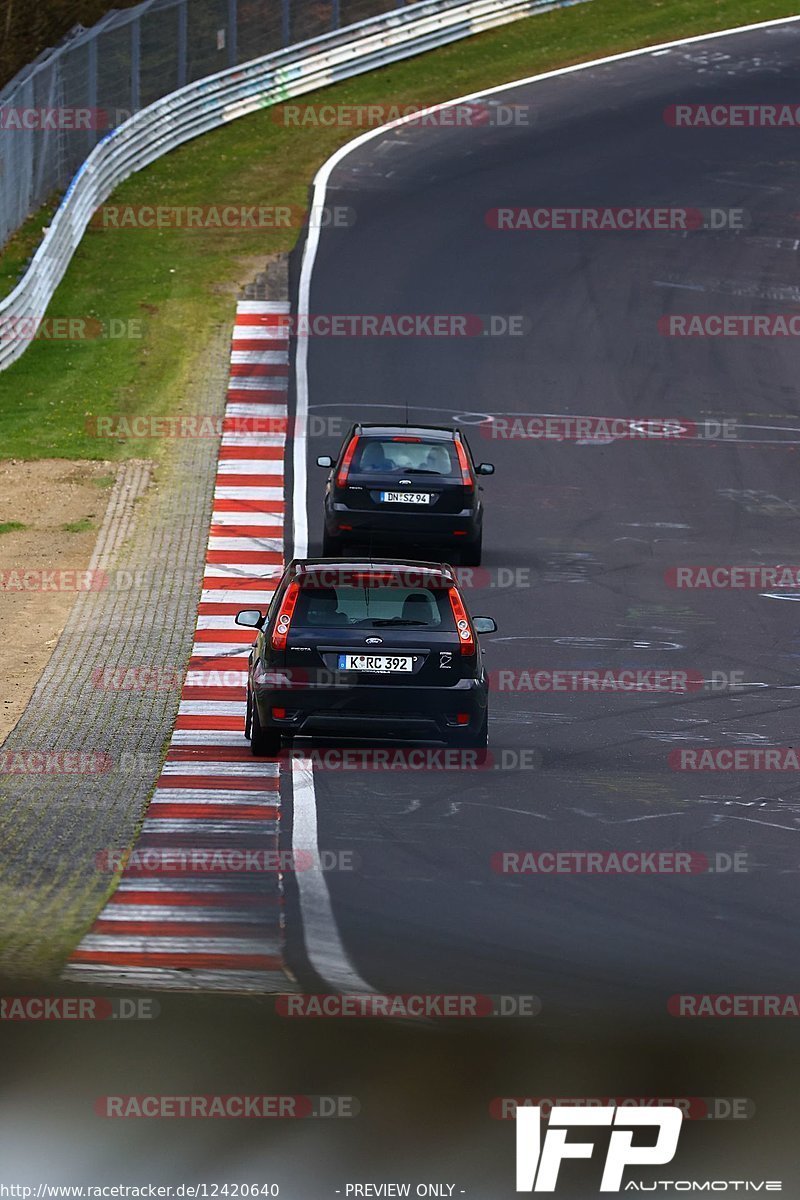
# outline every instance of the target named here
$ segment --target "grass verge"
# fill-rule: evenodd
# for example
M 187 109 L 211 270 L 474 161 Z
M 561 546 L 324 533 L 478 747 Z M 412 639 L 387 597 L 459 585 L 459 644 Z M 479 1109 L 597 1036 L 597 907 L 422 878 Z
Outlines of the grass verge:
M 296 229 L 227 232 L 93 228 L 88 230 L 50 307 L 48 318 L 84 319 L 97 336 L 72 340 L 38 339 L 15 365 L 0 375 L 0 436 L 5 456 L 26 459 L 46 457 L 101 459 L 161 456 L 154 441 L 97 437 L 97 418 L 173 416 L 187 410 L 187 379 L 208 335 L 232 318 L 232 297 L 270 253 L 288 250 L 298 235 Z M 432 102 L 561 66 L 666 40 L 794 14 L 792 0 L 718 0 L 701 7 L 691 0 L 594 0 L 587 4 L 538 15 L 304 97 L 302 103 L 350 104 Z M 161 204 L 306 205 L 308 182 L 325 157 L 358 131 L 339 127 L 285 128 L 278 105 L 234 122 L 171 153 L 120 186 L 109 202 L 118 205 Z M 51 204 L 27 223 L 0 255 L 0 290 L 7 294 L 31 257 L 52 210 Z

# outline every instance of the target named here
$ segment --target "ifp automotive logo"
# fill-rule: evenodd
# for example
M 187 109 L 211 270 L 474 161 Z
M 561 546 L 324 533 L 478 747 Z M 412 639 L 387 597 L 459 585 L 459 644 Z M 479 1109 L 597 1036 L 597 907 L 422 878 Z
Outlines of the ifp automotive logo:
M 516 1191 L 521 1192 L 555 1192 L 561 1163 L 566 1159 L 591 1159 L 594 1151 L 594 1141 L 566 1141 L 570 1127 L 612 1127 L 599 1188 L 600 1192 L 722 1192 L 770 1192 L 783 1190 L 782 1180 L 750 1179 L 661 1179 L 645 1182 L 624 1177 L 626 1168 L 659 1166 L 672 1162 L 677 1149 L 685 1109 L 678 1103 L 644 1107 L 612 1104 L 583 1106 L 570 1102 L 550 1105 L 547 1131 L 542 1139 L 541 1124 L 546 1112 L 545 1105 L 532 1106 L 516 1104 Z M 636 1134 L 647 1127 L 652 1127 L 641 1139 Z M 657 1133 L 653 1142 L 653 1127 Z
M 516 1113 L 516 1191 L 554 1192 L 563 1159 L 590 1159 L 595 1146 L 591 1141 L 567 1142 L 567 1132 L 571 1127 L 613 1126 L 599 1190 L 603 1192 L 620 1192 L 625 1168 L 629 1166 L 655 1166 L 671 1162 L 676 1153 L 683 1116 L 682 1110 L 676 1106 L 666 1106 L 655 1109 L 637 1109 L 609 1106 L 586 1108 L 555 1105 L 550 1110 L 547 1132 L 542 1140 L 541 1126 L 542 1114 L 540 1107 L 519 1107 Z M 657 1136 L 654 1144 L 633 1146 L 634 1131 L 645 1126 L 656 1127 Z

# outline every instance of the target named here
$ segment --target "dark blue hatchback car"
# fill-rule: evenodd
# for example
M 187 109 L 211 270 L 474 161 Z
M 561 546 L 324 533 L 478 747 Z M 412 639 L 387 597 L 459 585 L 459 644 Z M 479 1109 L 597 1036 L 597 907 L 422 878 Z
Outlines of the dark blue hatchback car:
M 355 424 L 345 439 L 335 462 L 330 456 L 318 456 L 317 464 L 330 470 L 325 496 L 323 556 L 340 556 L 352 545 L 401 547 L 403 551 L 415 546 L 435 547 L 446 559 L 455 556 L 465 565 L 480 566 L 482 550 L 483 505 L 477 477 L 494 473 L 492 463 L 475 464 L 467 439 L 458 428 Z
M 239 612 L 236 623 L 259 630 L 248 667 L 246 730 L 254 755 L 276 755 L 283 739 L 312 735 L 442 741 L 451 746 L 486 748 L 488 724 L 488 682 L 477 636 L 497 629 L 490 617 L 470 617 L 451 567 L 437 562 L 300 559 L 289 562 L 266 615 L 255 609 Z

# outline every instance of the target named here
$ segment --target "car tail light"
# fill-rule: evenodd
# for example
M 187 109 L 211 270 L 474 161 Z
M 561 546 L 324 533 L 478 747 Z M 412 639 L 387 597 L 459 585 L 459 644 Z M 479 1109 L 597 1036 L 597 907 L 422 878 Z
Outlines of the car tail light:
M 355 572 L 348 572 L 343 578 L 343 582 L 355 587 L 378 587 L 391 585 L 395 582 L 395 578 L 392 574 L 387 574 Z
M 282 720 L 286 718 L 286 707 L 277 707 L 273 706 L 271 710 L 272 718 Z
M 456 714 L 456 724 L 460 726 L 465 726 L 469 724 L 470 714 L 467 712 L 464 713 L 460 712 Z
M 342 487 L 346 486 L 350 466 L 359 442 L 359 436 L 354 436 L 347 447 L 339 470 L 336 479 L 337 486 Z
M 455 446 L 461 470 L 462 482 L 463 487 L 468 490 L 472 490 L 474 486 L 466 451 L 460 440 L 455 440 Z
M 300 587 L 297 582 L 291 582 L 284 595 L 271 638 L 272 650 L 281 651 L 285 650 L 292 617 L 298 598 Z
M 408 436 L 395 436 L 390 439 L 394 442 L 421 443 L 422 439 L 420 437 Z
M 462 655 L 470 655 L 475 653 L 475 644 L 466 610 L 459 594 L 455 589 L 451 588 L 448 593 L 457 628 Z

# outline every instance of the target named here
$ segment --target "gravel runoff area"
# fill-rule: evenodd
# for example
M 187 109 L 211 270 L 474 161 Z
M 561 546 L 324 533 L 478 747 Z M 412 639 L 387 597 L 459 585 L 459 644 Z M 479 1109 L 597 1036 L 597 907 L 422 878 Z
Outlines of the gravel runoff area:
M 25 711 L 0 750 L 0 977 L 15 981 L 53 979 L 113 889 L 114 876 L 98 855 L 109 849 L 125 849 L 134 842 L 158 775 L 178 708 L 181 682 L 191 651 L 203 574 L 218 448 L 217 437 L 173 438 L 157 470 L 147 461 L 130 461 L 120 468 L 91 563 L 93 590 L 78 591 L 69 619 Z M 209 342 L 186 389 L 181 412 L 220 417 L 225 407 L 231 327 L 225 324 Z

